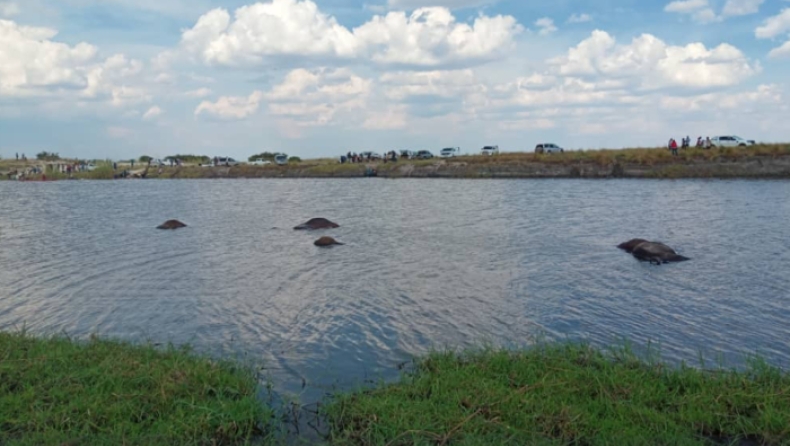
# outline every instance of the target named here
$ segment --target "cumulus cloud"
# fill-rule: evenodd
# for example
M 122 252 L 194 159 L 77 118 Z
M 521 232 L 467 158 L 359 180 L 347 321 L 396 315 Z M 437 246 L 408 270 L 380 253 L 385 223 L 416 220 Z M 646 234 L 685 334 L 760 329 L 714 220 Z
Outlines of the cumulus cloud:
M 740 16 L 753 14 L 757 13 L 764 0 L 727 0 L 722 13 L 725 16 Z
M 47 28 L 22 26 L 12 21 L 0 20 L 0 96 L 37 97 L 69 97 L 75 99 L 107 99 L 114 107 L 149 100 L 151 96 L 141 87 L 126 86 L 125 81 L 141 72 L 142 64 L 121 54 L 114 55 L 103 61 L 98 59 L 98 48 L 85 42 L 72 46 L 51 40 L 57 35 L 57 31 Z
M 337 116 L 355 110 L 361 110 L 365 105 L 372 88 L 372 81 L 358 76 L 348 69 L 333 69 L 321 68 L 316 70 L 296 69 L 288 73 L 280 84 L 276 85 L 263 96 L 269 101 L 268 108 L 269 114 L 291 120 L 294 125 L 326 125 L 334 122 Z
M 756 37 L 762 39 L 767 39 L 776 37 L 789 31 L 790 29 L 790 8 L 784 8 L 780 13 L 765 20 L 762 25 L 755 30 Z
M 388 99 L 399 101 L 413 97 L 453 98 L 459 100 L 466 95 L 482 88 L 480 83 L 475 77 L 474 72 L 470 69 L 457 70 L 417 72 L 410 71 L 392 72 L 381 75 L 379 79 L 384 94 Z
M 203 98 L 209 96 L 213 93 L 211 89 L 203 87 L 198 89 L 187 91 L 183 94 L 188 97 L 199 98 Z
M 0 1 L 0 17 L 12 17 L 19 14 L 21 10 L 17 4 L 13 2 L 6 2 Z
M 781 58 L 790 57 L 790 39 L 786 42 L 778 47 L 771 50 L 768 54 L 770 58 Z
M 402 105 L 394 105 L 388 107 L 382 111 L 378 111 L 371 114 L 364 120 L 362 127 L 367 129 L 378 130 L 385 130 L 400 129 L 406 127 L 408 118 L 408 112 L 406 107 Z
M 163 111 L 160 107 L 156 106 L 153 106 L 150 108 L 143 114 L 142 119 L 148 121 L 148 120 L 152 120 L 162 115 Z
M 557 28 L 554 23 L 553 19 L 546 17 L 539 19 L 535 21 L 535 26 L 539 27 L 539 34 L 543 36 L 548 35 L 557 31 Z
M 510 16 L 478 16 L 472 24 L 458 23 L 447 7 L 431 7 L 419 8 L 408 15 L 404 12 L 390 12 L 383 16 L 377 15 L 367 22 L 351 30 L 339 24 L 335 18 L 321 12 L 312 0 L 273 0 L 268 3 L 258 3 L 237 9 L 232 19 L 227 10 L 219 8 L 202 15 L 193 27 L 182 34 L 181 45 L 189 53 L 208 64 L 233 66 L 259 64 L 268 58 L 280 56 L 370 60 L 380 64 L 398 64 L 430 67 L 446 64 L 486 60 L 499 56 L 511 47 L 514 36 L 524 29 Z
M 701 23 L 707 23 L 719 20 L 720 19 L 709 5 L 708 0 L 677 0 L 671 2 L 665 6 L 664 10 L 667 12 L 677 13 L 691 15 L 693 19 Z
M 446 7 L 452 9 L 458 9 L 485 5 L 486 4 L 496 3 L 497 0 L 388 0 L 387 4 L 390 9 L 399 9 L 410 10 L 426 6 L 437 6 Z
M 580 13 L 582 14 L 573 14 L 567 19 L 567 23 L 583 23 L 592 21 L 592 17 L 589 14 L 585 13 Z
M 562 75 L 579 76 L 603 76 L 630 79 L 643 88 L 656 88 L 668 86 L 677 86 L 695 88 L 723 87 L 734 85 L 759 72 L 760 68 L 758 64 L 752 64 L 739 49 L 726 43 L 710 49 L 706 48 L 702 43 L 693 43 L 683 46 L 671 46 L 651 34 L 644 34 L 633 39 L 631 43 L 625 45 L 617 43 L 614 38 L 604 31 L 596 30 L 586 39 L 568 51 L 567 55 L 551 60 Z
M 200 103 L 194 112 L 195 116 L 205 115 L 216 118 L 227 120 L 239 120 L 247 118 L 258 111 L 263 95 L 261 91 L 256 90 L 247 97 L 221 96 L 216 102 L 204 101 Z
M 87 83 L 85 65 L 95 59 L 98 50 L 93 46 L 83 42 L 73 46 L 51 41 L 58 31 L 48 28 L 21 26 L 12 21 L 0 20 L 0 95 L 34 94 L 36 90 L 59 87 L 66 88 L 84 88 Z

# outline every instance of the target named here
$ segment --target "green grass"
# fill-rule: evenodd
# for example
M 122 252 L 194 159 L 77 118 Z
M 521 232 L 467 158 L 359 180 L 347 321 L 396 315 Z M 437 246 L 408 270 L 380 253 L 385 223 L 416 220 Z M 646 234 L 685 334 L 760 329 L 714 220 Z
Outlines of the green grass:
M 29 445 L 226 445 L 241 444 L 260 434 L 272 413 L 256 398 L 257 380 L 253 370 L 224 362 L 216 362 L 192 355 L 188 350 L 171 348 L 165 349 L 94 339 L 83 343 L 61 338 L 35 339 L 23 334 L 0 333 L 0 446 Z
M 653 361 L 642 361 L 626 351 L 602 352 L 584 346 L 556 345 L 538 347 L 521 352 L 489 351 L 463 354 L 435 353 L 417 362 L 414 371 L 403 376 L 400 382 L 339 396 L 325 409 L 331 424 L 331 443 L 337 445 L 481 445 L 569 444 L 588 445 L 684 445 L 713 444 L 717 441 L 733 442 L 744 439 L 766 444 L 790 444 L 790 376 L 755 360 L 746 371 L 705 371 L 689 367 L 669 368 Z

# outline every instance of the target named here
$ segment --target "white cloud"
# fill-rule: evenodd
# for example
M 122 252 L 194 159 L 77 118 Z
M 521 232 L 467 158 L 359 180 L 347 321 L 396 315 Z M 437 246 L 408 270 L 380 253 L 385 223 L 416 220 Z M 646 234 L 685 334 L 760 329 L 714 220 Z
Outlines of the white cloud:
M 103 61 L 97 60 L 98 48 L 83 42 L 72 46 L 51 40 L 57 35 L 57 31 L 47 28 L 21 26 L 12 21 L 0 20 L 0 96 L 41 97 L 53 100 L 108 100 L 114 106 L 121 106 L 150 100 L 150 95 L 143 87 L 126 85 L 126 81 L 140 74 L 144 66 L 138 61 L 128 59 L 123 54 L 116 54 Z
M 413 10 L 421 7 L 432 6 L 438 6 L 453 9 L 457 9 L 480 6 L 487 4 L 497 3 L 497 0 L 388 0 L 387 4 L 390 9 Z
M 724 16 L 740 16 L 753 14 L 757 13 L 764 0 L 727 0 L 722 12 Z
M 209 96 L 213 93 L 211 89 L 203 87 L 195 90 L 191 90 L 184 93 L 184 95 L 188 97 L 199 98 L 203 98 Z
M 721 20 L 709 5 L 708 0 L 676 0 L 666 5 L 664 9 L 667 12 L 677 13 L 691 15 L 693 19 L 701 23 L 707 23 Z
M 247 97 L 222 96 L 216 102 L 204 101 L 199 104 L 194 113 L 197 116 L 204 114 L 217 118 L 231 120 L 240 120 L 248 117 L 258 111 L 263 95 L 261 91 L 256 90 Z
M 539 34 L 545 36 L 557 31 L 557 28 L 554 23 L 553 19 L 546 17 L 539 19 L 535 21 L 535 26 L 540 27 Z
M 374 112 L 368 116 L 363 123 L 362 127 L 367 129 L 378 130 L 388 130 L 406 128 L 408 117 L 407 107 L 401 105 L 388 106 L 385 110 Z
M 756 38 L 764 39 L 773 38 L 790 30 L 790 8 L 784 8 L 778 15 L 770 17 L 764 21 L 762 26 L 758 27 L 755 31 Z
M 146 113 L 143 114 L 142 119 L 145 120 L 152 120 L 162 115 L 163 111 L 160 107 L 156 106 L 153 106 L 147 110 Z
M 201 16 L 195 26 L 182 34 L 181 44 L 186 51 L 208 64 L 236 66 L 260 64 L 267 58 L 281 56 L 370 60 L 382 64 L 400 64 L 431 67 L 443 64 L 468 63 L 498 57 L 512 46 L 514 36 L 523 30 L 512 16 L 477 16 L 472 24 L 458 23 L 448 8 L 438 7 L 419 8 L 408 15 L 403 12 L 390 12 L 384 16 L 377 15 L 367 22 L 351 30 L 339 24 L 336 19 L 321 12 L 312 0 L 273 0 L 269 3 L 258 3 L 237 9 L 234 18 L 224 9 L 215 9 Z
M 585 13 L 580 13 L 582 14 L 573 14 L 567 19 L 567 23 L 583 23 L 592 21 L 592 17 L 589 14 Z
M 9 2 L 0 2 L 0 17 L 12 17 L 19 14 L 21 10 L 17 4 L 13 2 Z
M 604 31 L 595 30 L 590 37 L 569 50 L 566 56 L 556 58 L 551 61 L 563 75 L 578 76 L 605 76 L 632 80 L 643 88 L 658 88 L 668 86 L 679 86 L 697 88 L 722 87 L 735 85 L 760 71 L 759 64 L 751 64 L 741 51 L 729 44 L 721 44 L 714 48 L 708 49 L 701 43 L 693 43 L 683 46 L 668 45 L 653 35 L 645 34 L 633 39 L 629 45 L 617 44 L 614 38 Z
M 280 84 L 275 86 L 263 96 L 269 100 L 268 109 L 269 114 L 291 120 L 293 124 L 298 126 L 313 125 L 327 125 L 336 121 L 337 116 L 363 109 L 371 92 L 372 81 L 358 76 L 348 69 L 330 69 L 322 68 L 314 70 L 297 69 L 288 73 Z
M 471 69 L 458 70 L 417 72 L 409 71 L 384 73 L 379 79 L 385 96 L 389 99 L 398 101 L 413 97 L 427 97 L 454 98 L 459 99 L 468 94 L 479 91 L 482 87 Z
M 769 52 L 768 56 L 772 58 L 779 58 L 790 57 L 790 40 L 785 42 L 785 43 L 778 47 L 773 49 Z
M 512 16 L 490 16 L 479 15 L 472 24 L 459 23 L 447 8 L 434 7 L 417 9 L 409 16 L 402 12 L 391 12 L 384 16 L 375 16 L 368 22 L 354 29 L 354 35 L 359 41 L 364 53 L 369 54 L 375 62 L 386 64 L 398 64 L 429 67 L 455 63 L 468 63 L 480 60 L 488 60 L 498 57 L 512 46 L 514 36 L 524 30 Z
M 698 10 L 703 8 L 708 7 L 708 0 L 676 0 L 666 5 L 664 9 L 666 12 L 687 13 L 691 13 Z
M 36 90 L 45 90 L 51 88 L 70 88 L 74 89 L 85 88 L 87 83 L 85 65 L 93 61 L 97 53 L 97 48 L 86 43 L 80 43 L 72 47 L 65 44 L 51 41 L 58 31 L 46 28 L 21 26 L 12 21 L 0 20 L 0 95 L 15 95 L 36 94 Z

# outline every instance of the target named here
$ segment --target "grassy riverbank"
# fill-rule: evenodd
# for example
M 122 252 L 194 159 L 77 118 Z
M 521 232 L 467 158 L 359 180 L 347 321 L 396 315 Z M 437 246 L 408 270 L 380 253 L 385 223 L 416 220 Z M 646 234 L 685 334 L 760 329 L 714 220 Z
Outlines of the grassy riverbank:
M 259 432 L 271 413 L 256 397 L 257 380 L 251 370 L 228 363 L 218 363 L 194 356 L 185 350 L 164 349 L 98 340 L 76 343 L 63 338 L 36 339 L 20 334 L 0 334 L 0 445 L 79 445 L 244 444 Z
M 338 397 L 328 408 L 333 443 L 353 445 L 433 445 L 618 444 L 790 444 L 790 376 L 757 362 L 749 372 L 703 371 L 692 368 L 667 368 L 658 363 L 643 362 L 626 353 L 608 354 L 578 346 L 548 346 L 515 353 L 492 351 L 462 355 L 434 354 L 418 362 L 415 371 L 397 383 Z
M 790 144 L 762 144 L 757 146 L 704 149 L 681 149 L 678 156 L 672 156 L 665 148 L 635 148 L 631 149 L 572 151 L 554 154 L 506 153 L 496 156 L 467 155 L 448 159 L 416 160 L 400 160 L 394 163 L 379 162 L 352 164 L 341 164 L 335 159 L 312 159 L 281 166 L 274 165 L 260 166 L 249 165 L 208 167 L 192 166 L 168 167 L 150 169 L 148 178 L 187 179 L 214 178 L 347 178 L 362 177 L 368 167 L 376 168 L 379 177 L 394 178 L 608 178 L 616 177 L 633 178 L 790 178 Z M 129 166 L 123 165 L 115 172 L 107 164 L 93 171 L 73 174 L 75 179 L 109 179 Z M 0 174 L 20 167 L 18 161 L 0 161 Z M 65 175 L 47 174 L 49 179 L 63 179 Z
M 790 375 L 757 361 L 746 371 L 670 368 L 658 362 L 644 361 L 624 351 L 602 352 L 588 347 L 560 344 L 538 346 L 518 353 L 492 350 L 461 354 L 435 353 L 414 362 L 414 367 L 397 382 L 333 396 L 322 411 L 329 422 L 327 445 L 378 445 L 673 444 L 790 444 Z M 36 339 L 20 334 L 0 334 L 0 445 L 186 445 L 283 444 L 287 428 L 273 424 L 272 420 L 288 421 L 285 412 L 277 416 L 256 397 L 259 381 L 250 369 L 195 356 L 184 350 L 162 349 L 93 339 L 82 343 L 62 338 Z M 294 444 L 316 444 L 317 439 L 290 438 Z

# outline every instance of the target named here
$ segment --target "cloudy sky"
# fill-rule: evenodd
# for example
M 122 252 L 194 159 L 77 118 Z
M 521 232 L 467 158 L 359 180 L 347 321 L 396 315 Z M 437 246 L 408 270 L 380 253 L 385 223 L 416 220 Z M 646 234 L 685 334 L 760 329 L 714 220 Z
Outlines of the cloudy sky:
M 668 138 L 732 133 L 761 141 L 786 141 L 790 74 L 790 0 L 621 0 L 528 2 L 524 0 L 268 0 L 258 3 L 247 0 L 0 0 L 0 156 L 49 150 L 72 156 L 119 159 L 148 154 L 191 153 L 245 157 L 269 149 L 305 157 L 332 156 L 351 150 L 430 149 L 459 145 L 468 154 L 487 144 L 498 144 L 503 151 L 532 150 L 537 142 L 554 142 L 571 149 L 662 145 Z

